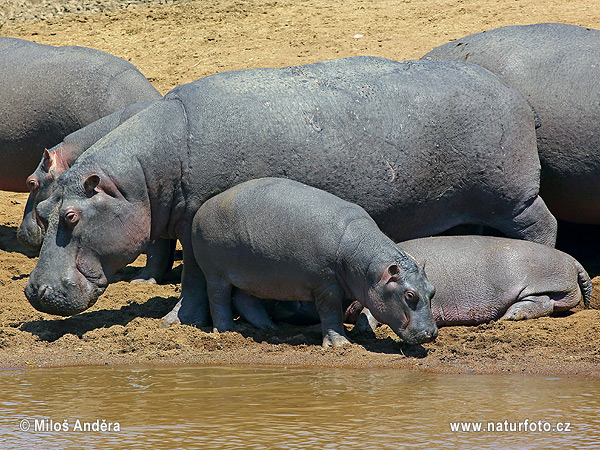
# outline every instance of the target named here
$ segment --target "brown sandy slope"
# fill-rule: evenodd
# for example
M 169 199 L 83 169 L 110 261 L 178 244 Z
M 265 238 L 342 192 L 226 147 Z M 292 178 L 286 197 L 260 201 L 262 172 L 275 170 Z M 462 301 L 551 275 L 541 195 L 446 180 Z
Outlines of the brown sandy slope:
M 175 86 L 215 72 L 254 67 L 295 65 L 354 55 L 376 55 L 398 60 L 416 59 L 434 47 L 455 38 L 499 26 L 551 21 L 600 28 L 600 9 L 597 0 L 562 1 L 514 0 L 368 0 L 310 0 L 178 2 L 164 1 L 87 1 L 9 0 L 0 4 L 0 34 L 55 45 L 80 45 L 98 48 L 131 61 L 164 93 Z M 148 286 L 119 281 L 111 285 L 93 309 L 72 318 L 58 318 L 37 312 L 27 303 L 22 290 L 36 261 L 35 255 L 25 252 L 16 241 L 15 234 L 27 196 L 0 191 L 0 367 L 152 362 L 163 363 L 179 362 L 289 364 L 364 367 L 417 367 L 425 370 L 463 372 L 509 372 L 600 375 L 600 315 L 597 289 L 592 309 L 565 316 L 514 323 L 497 323 L 476 327 L 442 328 L 437 342 L 419 347 L 405 347 L 384 327 L 376 337 L 348 335 L 357 343 L 344 349 L 324 350 L 319 347 L 320 335 L 318 328 L 286 327 L 276 334 L 266 335 L 248 326 L 240 326 L 240 333 L 212 334 L 189 326 L 159 327 L 161 317 L 172 308 L 178 294 L 178 269 L 164 286 Z M 144 262 L 143 257 L 119 273 L 119 280 L 128 280 Z M 66 11 L 80 11 L 76 14 L 62 14 Z

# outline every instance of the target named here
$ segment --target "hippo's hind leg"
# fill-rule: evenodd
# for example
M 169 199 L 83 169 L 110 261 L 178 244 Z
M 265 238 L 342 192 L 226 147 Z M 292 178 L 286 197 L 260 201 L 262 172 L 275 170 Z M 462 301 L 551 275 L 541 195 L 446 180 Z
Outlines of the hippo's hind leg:
M 520 320 L 531 319 L 550 315 L 554 310 L 554 301 L 547 295 L 531 295 L 523 298 L 511 305 L 503 316 L 498 320 Z
M 221 276 L 206 273 L 206 280 L 208 300 L 213 323 L 213 332 L 221 332 L 233 330 L 235 326 L 233 319 L 232 302 L 232 291 L 233 287 L 228 280 Z
M 507 237 L 531 241 L 554 247 L 556 241 L 557 229 L 557 221 L 548 209 L 541 197 L 537 196 L 533 202 L 529 205 L 515 217 L 505 217 L 500 220 L 496 219 L 489 225 L 504 233 Z
M 168 239 L 158 239 L 149 245 L 146 252 L 147 260 L 145 267 L 140 270 L 131 280 L 131 282 L 148 283 L 154 284 L 159 283 L 167 272 L 172 268 L 176 243 L 176 240 Z
M 203 273 L 196 261 L 190 246 L 190 251 L 183 251 L 183 260 L 184 260 L 181 285 L 181 294 L 178 302 L 174 307 L 163 319 L 163 326 L 168 326 L 179 323 L 186 324 L 192 324 L 198 326 L 208 326 L 210 323 L 210 314 L 207 297 L 206 286 L 206 281 Z
M 233 289 L 233 305 L 242 318 L 254 326 L 262 330 L 276 330 L 277 327 L 270 317 L 262 300 L 246 293 L 238 289 Z
M 339 286 L 335 285 L 331 285 L 314 294 L 315 301 L 317 310 L 320 318 L 323 338 L 323 347 L 338 347 L 350 343 L 345 335 L 345 329 L 343 323 L 343 311 L 342 307 L 343 295 Z

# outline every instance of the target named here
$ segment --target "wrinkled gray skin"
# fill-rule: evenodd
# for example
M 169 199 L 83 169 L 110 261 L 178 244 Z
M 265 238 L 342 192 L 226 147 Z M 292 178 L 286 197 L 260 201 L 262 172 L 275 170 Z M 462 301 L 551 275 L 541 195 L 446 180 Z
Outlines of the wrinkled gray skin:
M 405 252 L 424 265 L 428 277 L 437 289 L 430 305 L 438 327 L 460 325 L 475 325 L 497 320 L 520 320 L 542 317 L 558 311 L 565 311 L 577 306 L 582 298 L 587 308 L 591 297 L 592 284 L 589 276 L 579 262 L 566 253 L 533 242 L 486 236 L 439 236 L 406 241 L 398 244 Z M 365 327 L 366 321 L 359 320 L 360 327 Z
M 49 224 L 38 262 L 24 291 L 32 305 L 42 311 L 64 315 L 79 313 L 94 304 L 115 271 L 134 260 L 150 241 L 162 237 L 179 238 L 183 247 L 184 261 L 180 301 L 165 318 L 167 323 L 181 322 L 205 325 L 210 323 L 205 281 L 191 251 L 191 225 L 194 214 L 207 199 L 248 179 L 275 176 L 304 182 L 362 206 L 389 237 L 399 240 L 436 234 L 461 223 L 485 224 L 509 236 L 554 245 L 557 224 L 538 195 L 539 172 L 533 113 L 525 99 L 486 70 L 471 64 L 421 61 L 397 62 L 375 57 L 356 57 L 290 68 L 244 70 L 213 75 L 175 89 L 98 141 L 59 177 L 51 197 L 37 206 L 37 215 Z
M 44 237 L 46 224 L 38 216 L 36 212 L 37 205 L 50 196 L 56 178 L 67 169 L 90 147 L 102 137 L 131 117 L 150 105 L 152 101 L 136 103 L 102 118 L 66 136 L 62 142 L 49 150 L 45 150 L 42 159 L 37 168 L 26 180 L 30 188 L 30 194 L 26 205 L 22 222 L 17 232 L 17 237 L 22 244 L 33 251 L 40 251 Z M 175 240 L 158 239 L 157 241 L 149 244 L 147 250 L 147 264 L 131 281 L 144 281 L 155 283 L 161 280 L 163 276 L 171 267 Z
M 544 23 L 524 26 L 508 26 L 472 35 L 444 44 L 425 55 L 422 59 L 466 61 L 482 66 L 493 72 L 508 85 L 524 94 L 531 103 L 542 121 L 537 131 L 538 147 L 542 168 L 541 187 L 540 194 L 553 214 L 559 219 L 576 223 L 600 224 L 600 31 L 567 24 Z
M 263 178 L 242 183 L 206 201 L 199 209 L 192 222 L 192 240 L 194 256 L 206 279 L 208 298 L 215 332 L 234 329 L 232 310 L 232 291 L 234 287 L 255 297 L 292 301 L 314 301 L 321 321 L 324 347 L 348 344 L 344 331 L 342 302 L 344 298 L 357 300 L 371 311 L 378 321 L 388 324 L 405 342 L 416 344 L 432 341 L 438 334 L 429 308 L 434 289 L 421 268 L 392 241 L 379 230 L 376 224 L 362 208 L 321 190 L 290 180 L 278 178 Z
M 81 47 L 54 47 L 12 38 L 0 37 L 0 96 L 4 105 L 0 109 L 0 190 L 27 192 L 26 179 L 36 168 L 45 149 L 55 146 L 66 136 L 84 126 L 133 103 L 162 97 L 150 83 L 131 63 L 109 54 L 93 49 Z

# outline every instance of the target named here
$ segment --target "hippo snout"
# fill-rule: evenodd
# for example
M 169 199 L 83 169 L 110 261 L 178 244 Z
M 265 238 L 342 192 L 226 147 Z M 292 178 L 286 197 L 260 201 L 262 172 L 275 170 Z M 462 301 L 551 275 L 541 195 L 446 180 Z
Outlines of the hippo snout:
M 434 341 L 438 335 L 438 328 L 434 323 L 433 325 L 425 328 L 415 329 L 408 328 L 398 335 L 403 339 L 403 341 L 409 344 L 420 344 Z
M 25 295 L 32 306 L 37 310 L 46 313 L 55 315 L 66 316 L 77 314 L 91 307 L 96 301 L 98 296 L 89 297 L 83 294 L 75 293 L 68 294 L 74 290 L 79 291 L 72 283 L 62 282 L 67 285 L 60 288 L 68 287 L 71 289 L 57 289 L 46 284 L 37 284 L 29 281 L 24 290 Z

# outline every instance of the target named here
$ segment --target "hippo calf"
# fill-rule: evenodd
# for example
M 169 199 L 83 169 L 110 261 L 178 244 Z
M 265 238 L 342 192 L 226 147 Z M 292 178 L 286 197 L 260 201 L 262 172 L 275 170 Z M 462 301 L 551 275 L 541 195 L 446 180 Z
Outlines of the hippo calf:
M 541 23 L 531 25 L 502 27 L 454 40 L 436 48 L 422 57 L 427 60 L 442 60 L 465 61 L 482 66 L 494 73 L 509 86 L 525 95 L 534 108 L 542 124 L 537 130 L 537 144 L 542 168 L 540 194 L 555 217 L 568 222 L 591 224 L 600 224 L 600 30 L 559 23 Z
M 0 190 L 27 192 L 26 179 L 36 168 L 44 150 L 55 146 L 67 135 L 100 118 L 134 103 L 162 97 L 159 93 L 137 68 L 123 59 L 94 49 L 74 46 L 55 47 L 7 37 L 0 37 L 0 97 L 3 103 L 0 113 Z
M 205 276 L 209 303 L 214 329 L 218 331 L 231 330 L 234 326 L 232 314 L 232 291 L 234 287 L 253 296 L 278 300 L 314 301 L 322 324 L 323 346 L 339 346 L 348 342 L 344 333 L 342 302 L 344 298 L 355 299 L 368 308 L 378 320 L 388 325 L 407 343 L 422 343 L 434 340 L 438 332 L 429 308 L 434 289 L 421 268 L 392 241 L 381 232 L 373 220 L 362 208 L 321 190 L 290 180 L 275 178 L 263 178 L 242 183 L 208 200 L 199 208 L 192 225 L 192 239 L 194 255 Z
M 439 236 L 405 241 L 398 244 L 403 250 L 425 266 L 428 278 L 436 286 L 436 292 L 431 304 L 431 309 L 438 327 L 458 325 L 475 325 L 497 320 L 518 320 L 542 317 L 558 311 L 568 310 L 576 306 L 582 298 L 585 305 L 589 305 L 592 289 L 590 278 L 579 262 L 564 252 L 532 242 L 487 236 Z

